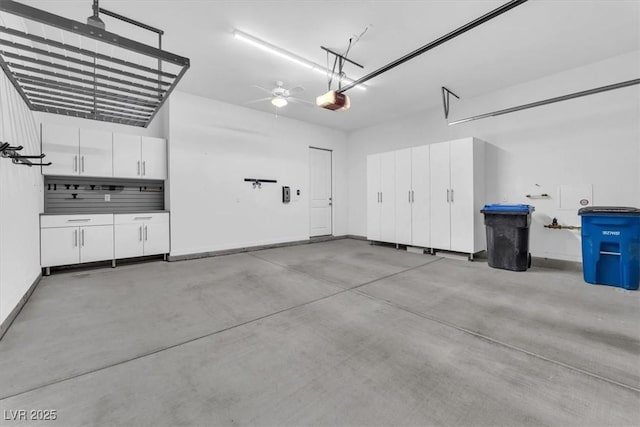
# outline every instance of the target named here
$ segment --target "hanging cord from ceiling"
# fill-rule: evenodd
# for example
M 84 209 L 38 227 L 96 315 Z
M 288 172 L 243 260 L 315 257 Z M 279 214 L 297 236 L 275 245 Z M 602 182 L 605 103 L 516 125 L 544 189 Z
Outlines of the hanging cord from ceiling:
M 328 90 L 330 91 L 334 76 L 336 76 L 335 70 L 338 65 L 338 89 L 340 90 L 342 86 L 342 80 L 347 76 L 343 71 L 344 62 L 347 61 L 359 66 L 362 67 L 354 62 L 347 59 L 349 53 L 352 47 L 356 45 L 373 24 L 368 24 L 361 33 L 355 34 L 349 38 L 348 45 L 343 55 L 339 55 L 325 48 L 322 48 L 326 51 L 327 65 L 327 69 L 331 69 L 331 72 L 328 76 Z M 334 54 L 334 59 L 333 66 L 329 66 L 330 62 L 329 55 Z

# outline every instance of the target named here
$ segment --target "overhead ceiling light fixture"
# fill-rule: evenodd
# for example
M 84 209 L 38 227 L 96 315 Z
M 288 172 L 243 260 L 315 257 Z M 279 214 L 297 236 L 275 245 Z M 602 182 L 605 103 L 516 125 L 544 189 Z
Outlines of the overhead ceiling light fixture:
M 288 60 L 299 65 L 316 72 L 325 76 L 332 76 L 337 79 L 339 76 L 326 68 L 312 61 L 306 59 L 279 47 L 238 30 L 234 30 L 233 34 L 235 38 L 267 52 Z M 342 77 L 341 81 L 348 84 L 352 84 L 354 80 Z M 366 86 L 361 85 L 354 86 L 361 90 L 366 90 Z
M 287 105 L 289 103 L 288 102 L 285 98 L 281 97 L 274 97 L 271 101 L 272 105 L 273 105 L 278 108 L 281 108 Z

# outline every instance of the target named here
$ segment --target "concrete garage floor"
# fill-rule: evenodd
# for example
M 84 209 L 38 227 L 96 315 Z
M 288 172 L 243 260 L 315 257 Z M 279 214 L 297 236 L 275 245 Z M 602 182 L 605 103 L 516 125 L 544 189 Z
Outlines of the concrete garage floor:
M 581 425 L 640 425 L 640 293 L 584 284 L 579 273 L 538 268 L 522 273 L 491 269 L 483 262 L 468 262 L 415 254 L 347 239 L 219 257 L 168 263 L 160 262 L 55 274 L 43 280 L 0 344 L 0 407 L 4 425 L 246 425 Z M 22 409 L 57 409 L 56 422 L 15 422 L 4 419 L 9 412 Z

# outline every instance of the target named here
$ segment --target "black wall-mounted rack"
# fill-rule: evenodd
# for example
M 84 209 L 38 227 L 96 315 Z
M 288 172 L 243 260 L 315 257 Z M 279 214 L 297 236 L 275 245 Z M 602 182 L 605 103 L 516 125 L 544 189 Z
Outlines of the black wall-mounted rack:
M 22 146 L 12 146 L 6 142 L 0 142 L 0 156 L 4 158 L 8 158 L 12 159 L 12 163 L 17 164 L 28 166 L 30 167 L 35 166 L 49 166 L 53 163 L 50 162 L 46 163 L 35 163 L 30 160 L 35 159 L 41 159 L 45 157 L 45 154 L 33 155 L 20 155 L 18 152 L 25 148 Z

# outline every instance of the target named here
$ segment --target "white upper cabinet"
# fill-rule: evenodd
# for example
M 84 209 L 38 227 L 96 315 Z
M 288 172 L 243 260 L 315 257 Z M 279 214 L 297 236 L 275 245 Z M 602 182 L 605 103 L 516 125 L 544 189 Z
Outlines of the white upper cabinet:
M 113 176 L 112 159 L 112 133 L 107 131 L 84 129 L 80 129 L 79 134 L 79 175 L 98 177 L 109 177 Z
M 167 176 L 166 145 L 166 140 L 161 138 L 133 136 L 133 135 L 114 133 L 113 140 L 114 177 L 131 178 L 138 178 L 164 180 Z
M 71 127 L 51 124 L 43 124 L 41 128 L 42 150 L 46 155 L 44 162 L 51 162 L 52 165 L 42 168 L 43 173 L 49 175 L 79 175 L 79 158 L 80 154 L 79 147 L 79 129 Z
M 165 180 L 167 176 L 167 147 L 165 138 L 145 137 L 91 129 L 80 129 L 73 127 L 50 124 L 42 124 L 42 150 L 46 155 L 46 161 L 51 161 L 52 165 L 42 169 L 43 174 L 52 175 L 152 179 L 157 180 Z
M 42 169 L 43 174 L 52 175 L 106 177 L 112 177 L 112 136 L 111 132 L 83 129 L 73 127 L 50 124 L 42 124 L 42 152 L 46 154 L 46 160 L 53 164 Z
M 136 135 L 113 133 L 113 176 L 125 178 L 140 178 L 142 173 L 141 154 L 141 137 Z
M 166 140 L 161 138 L 147 137 L 141 137 L 141 148 L 142 176 L 143 178 L 163 180 L 167 178 L 167 155 Z

